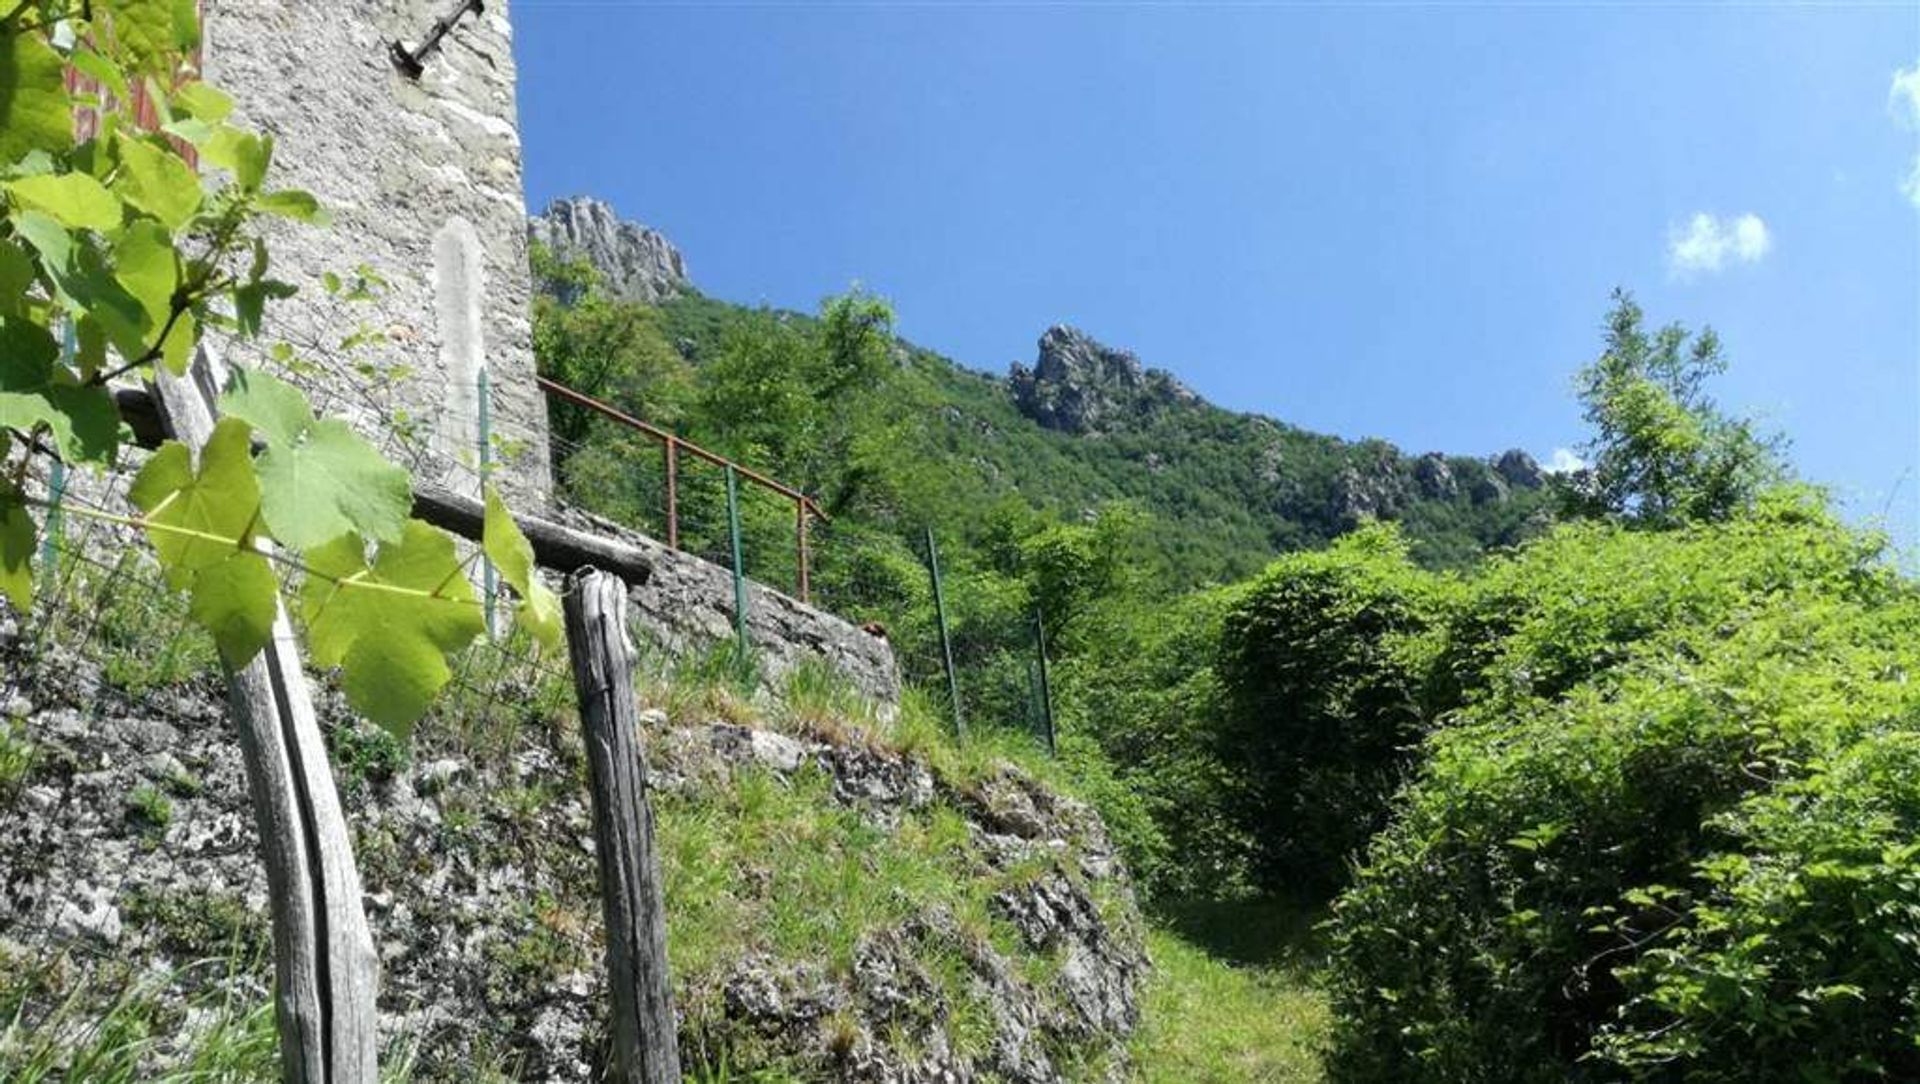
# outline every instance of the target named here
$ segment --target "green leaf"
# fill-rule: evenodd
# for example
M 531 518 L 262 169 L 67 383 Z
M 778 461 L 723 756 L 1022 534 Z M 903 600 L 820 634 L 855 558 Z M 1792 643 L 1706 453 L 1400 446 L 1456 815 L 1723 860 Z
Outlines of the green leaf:
M 67 59 L 74 68 L 97 82 L 118 100 L 125 101 L 130 97 L 125 77 L 119 66 L 112 60 L 87 46 L 80 46 L 71 51 Z
M 219 404 L 221 415 L 246 419 L 268 442 L 293 445 L 303 440 L 316 423 L 316 418 L 305 396 L 298 388 L 264 371 L 235 368 Z
M 181 117 L 165 125 L 161 129 L 164 133 L 181 139 L 198 148 L 210 140 L 217 130 L 210 124 L 190 117 Z
M 77 236 L 51 217 L 37 210 L 22 210 L 12 218 L 17 233 L 41 254 L 41 266 L 53 285 L 55 295 L 73 315 L 96 322 L 122 353 L 130 357 L 144 353 L 150 322 L 140 301 L 123 287 L 84 233 Z
M 302 594 L 302 610 L 308 626 L 309 650 L 317 666 L 344 666 L 343 687 L 353 708 L 389 728 L 404 729 L 417 719 L 451 676 L 446 656 L 467 646 L 485 632 L 483 618 L 450 536 L 420 521 L 408 520 L 399 539 L 382 545 L 371 568 L 366 564 L 361 538 L 348 534 L 308 553 L 310 576 Z
M 40 33 L 0 34 L 0 119 L 0 165 L 7 165 L 36 150 L 58 152 L 72 146 L 72 117 L 64 82 L 64 62 Z
M 160 3 L 153 0 L 93 0 L 94 23 L 111 27 L 112 39 L 135 71 L 145 72 L 159 69 L 178 46 L 179 33 L 176 28 L 177 3 Z
M 256 208 L 262 212 L 317 225 L 326 225 L 331 218 L 313 195 L 302 190 L 286 189 L 263 194 L 255 202 Z
M 122 217 L 121 202 L 94 178 L 84 173 L 70 172 L 26 177 L 7 182 L 6 188 L 11 198 L 20 204 L 42 210 L 65 226 L 103 231 L 119 227 Z
M 244 191 L 257 190 L 263 180 L 271 159 L 273 146 L 271 136 L 260 136 L 231 127 L 221 127 L 200 149 L 202 158 L 209 164 L 229 171 Z
M 211 633 L 227 667 L 237 670 L 253 658 L 268 642 L 277 611 L 278 583 L 265 556 L 255 550 L 234 551 L 219 563 L 200 570 L 194 577 L 188 614 Z
M 179 282 L 179 264 L 170 233 L 151 220 L 139 220 L 129 225 L 114 246 L 114 274 L 121 286 L 140 303 L 153 332 L 163 325 L 170 311 L 173 294 Z
M 172 7 L 173 43 L 181 51 L 190 51 L 201 45 L 201 31 L 197 0 L 173 0 Z
M 36 276 L 32 260 L 16 241 L 9 239 L 0 239 L 0 313 L 13 313 L 21 310 L 27 291 Z
M 196 572 L 220 564 L 236 551 L 249 550 L 261 505 L 261 492 L 250 451 L 251 428 L 241 419 L 223 417 L 201 451 L 199 470 L 194 472 L 186 446 L 170 440 L 146 462 L 129 489 L 128 499 L 146 515 L 150 540 L 171 582 L 178 588 L 191 584 Z M 195 532 L 189 535 L 166 527 Z
M 20 493 L 8 482 L 0 481 L 0 595 L 5 595 L 19 615 L 30 613 L 33 593 L 32 560 L 35 548 L 35 526 Z
M 257 466 L 265 497 L 262 513 L 273 537 L 293 548 L 306 551 L 353 531 L 385 542 L 398 538 L 412 508 L 411 480 L 405 470 L 389 462 L 345 423 L 336 419 L 315 419 L 302 394 L 284 381 L 261 371 L 236 370 L 232 383 L 219 404 L 223 415 L 248 420 L 262 433 L 268 445 Z
M 259 475 L 266 490 L 265 519 L 275 537 L 298 550 L 317 545 L 353 529 L 379 540 L 395 538 L 413 506 L 409 473 L 388 461 L 343 421 L 325 418 L 315 424 L 303 442 L 293 445 L 271 443 L 259 461 Z
M 190 366 L 194 349 L 199 337 L 197 321 L 192 310 L 183 310 L 173 322 L 162 342 L 161 362 L 169 372 L 176 376 L 183 376 Z
M 51 434 L 63 460 L 105 462 L 117 446 L 120 430 L 119 414 L 110 394 L 103 388 L 79 385 L 63 367 L 55 365 L 60 349 L 46 328 L 21 316 L 0 317 L 0 426 L 27 432 L 43 424 Z
M 192 168 L 171 149 L 147 140 L 123 135 L 116 142 L 123 173 L 115 185 L 127 202 L 151 214 L 170 230 L 178 231 L 190 221 L 201 205 L 204 195 L 199 178 Z
M 174 91 L 174 106 L 195 119 L 211 125 L 224 121 L 231 114 L 234 103 L 230 96 L 209 84 L 202 82 L 189 82 Z
M 563 631 L 559 600 L 538 578 L 535 569 L 532 548 L 493 486 L 487 485 L 485 491 L 485 513 L 482 549 L 504 579 L 522 597 L 523 605 L 519 618 L 535 638 L 550 649 L 561 645 Z

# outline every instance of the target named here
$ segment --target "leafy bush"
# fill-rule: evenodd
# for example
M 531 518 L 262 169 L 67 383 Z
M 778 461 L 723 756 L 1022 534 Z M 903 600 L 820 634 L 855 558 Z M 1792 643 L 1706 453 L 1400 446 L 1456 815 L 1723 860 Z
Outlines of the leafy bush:
M 1876 546 L 1799 504 L 1778 502 L 1754 519 L 1663 534 L 1567 527 L 1487 571 L 1447 618 L 1430 703 L 1464 705 L 1426 744 L 1426 761 L 1335 911 L 1332 995 L 1338 1020 L 1333 1072 L 1345 1080 L 1844 1080 L 1920 1074 L 1920 923 L 1912 833 L 1920 814 L 1920 698 L 1905 679 L 1920 659 L 1920 598 L 1876 561 Z
M 1372 524 L 1326 550 L 1283 557 L 1268 568 L 1223 619 L 1218 669 L 1226 692 L 1219 731 L 1220 757 L 1245 775 L 1245 799 L 1236 803 L 1248 833 L 1259 842 L 1259 875 L 1271 886 L 1323 888 L 1337 882 L 1342 864 L 1379 826 L 1410 749 L 1423 733 L 1426 718 L 1420 701 L 1426 636 L 1452 589 L 1452 581 L 1416 568 L 1397 529 Z

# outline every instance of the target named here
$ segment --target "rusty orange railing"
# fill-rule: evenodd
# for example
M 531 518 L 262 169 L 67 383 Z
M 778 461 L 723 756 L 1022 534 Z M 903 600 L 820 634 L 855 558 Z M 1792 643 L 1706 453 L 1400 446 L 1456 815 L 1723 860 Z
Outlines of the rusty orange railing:
M 738 476 L 792 501 L 795 507 L 797 577 L 799 598 L 804 602 L 810 601 L 810 558 L 808 523 L 810 515 L 826 523 L 830 518 L 814 500 L 803 492 L 711 451 L 668 431 L 541 375 L 537 381 L 542 390 L 564 401 L 589 410 L 658 441 L 664 449 L 667 543 L 673 550 L 679 550 L 678 495 L 677 491 L 679 455 L 684 452 L 713 465 L 734 471 Z

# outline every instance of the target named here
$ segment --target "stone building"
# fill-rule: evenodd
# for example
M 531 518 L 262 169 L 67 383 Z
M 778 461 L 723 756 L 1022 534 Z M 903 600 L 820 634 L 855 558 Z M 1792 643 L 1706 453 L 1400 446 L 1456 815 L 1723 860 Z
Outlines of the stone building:
M 291 225 L 271 231 L 274 276 L 299 285 L 299 295 L 270 307 L 266 341 L 285 340 L 322 371 L 311 380 L 316 407 L 355 418 L 421 475 L 470 492 L 476 487 L 483 413 L 492 436 L 489 455 L 502 488 L 522 507 L 543 502 L 550 492 L 545 403 L 533 379 L 523 185 L 508 1 L 489 0 L 478 14 L 451 0 L 342 0 L 321 4 L 260 0 L 203 0 L 203 67 L 209 80 L 235 95 L 240 120 L 276 137 L 273 182 L 311 190 L 333 214 L 330 230 Z M 395 65 L 392 44 L 415 45 L 457 7 L 460 17 L 413 79 Z M 328 272 L 350 284 L 362 266 L 385 281 L 372 300 L 345 301 L 322 287 Z M 341 341 L 363 328 L 366 341 L 344 349 Z

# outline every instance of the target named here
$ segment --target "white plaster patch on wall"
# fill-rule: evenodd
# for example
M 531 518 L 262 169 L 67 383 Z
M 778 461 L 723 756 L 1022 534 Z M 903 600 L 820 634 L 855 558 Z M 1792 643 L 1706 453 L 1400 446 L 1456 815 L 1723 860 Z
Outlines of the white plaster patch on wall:
M 484 255 L 478 233 L 467 219 L 454 215 L 436 232 L 433 243 L 435 304 L 440 336 L 441 371 L 444 375 L 446 408 L 435 425 L 438 450 L 455 461 L 478 464 L 481 435 L 479 424 L 481 405 L 479 386 L 486 364 L 481 305 L 486 292 Z M 478 475 L 463 471 L 453 480 L 454 488 L 478 495 Z
M 434 98 L 435 104 L 445 111 L 477 128 L 485 134 L 518 145 L 519 137 L 514 125 L 498 117 L 490 116 L 456 101 L 445 98 Z

